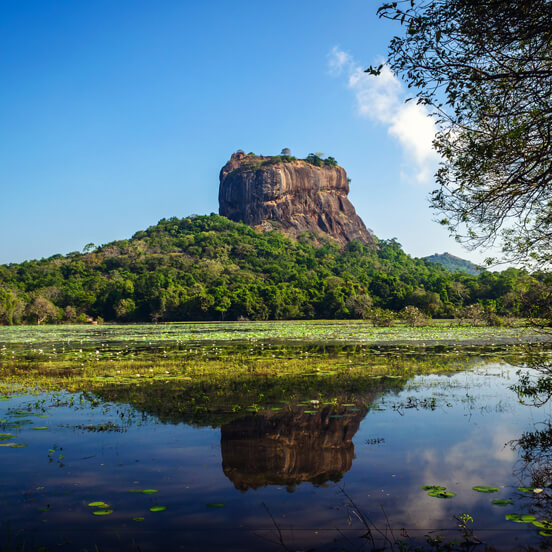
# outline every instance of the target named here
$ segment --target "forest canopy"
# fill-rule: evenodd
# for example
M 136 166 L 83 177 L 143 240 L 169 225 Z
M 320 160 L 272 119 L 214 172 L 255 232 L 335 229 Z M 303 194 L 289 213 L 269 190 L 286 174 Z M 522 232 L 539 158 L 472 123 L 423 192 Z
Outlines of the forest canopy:
M 306 232 L 295 241 L 276 231 L 261 233 L 247 225 L 231 221 L 218 215 L 166 219 L 127 240 L 115 241 L 95 248 L 89 244 L 84 252 L 0 266 L 0 324 L 62 322 L 85 322 L 91 318 L 109 321 L 132 322 L 239 319 L 264 320 L 268 319 L 365 318 L 384 323 L 390 311 L 400 312 L 414 320 L 418 314 L 429 317 L 475 317 L 478 313 L 490 320 L 497 316 L 539 316 L 547 307 L 551 276 L 512 268 L 499 273 L 485 271 L 478 276 L 449 272 L 440 265 L 409 257 L 396 240 L 379 240 L 376 246 L 366 246 L 353 241 L 343 248 L 329 239 L 325 242 Z

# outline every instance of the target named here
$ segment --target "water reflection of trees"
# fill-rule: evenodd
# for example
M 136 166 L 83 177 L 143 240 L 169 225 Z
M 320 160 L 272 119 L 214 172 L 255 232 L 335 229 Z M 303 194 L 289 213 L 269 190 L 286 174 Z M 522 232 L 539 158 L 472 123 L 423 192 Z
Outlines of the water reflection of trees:
M 528 431 L 523 433 L 520 438 L 511 443 L 514 449 L 518 450 L 522 464 L 519 470 L 519 474 L 522 478 L 530 481 L 532 487 L 543 488 L 552 485 L 552 420 L 547 421 L 535 426 L 534 431 Z
M 549 416 L 547 419 L 536 422 L 530 430 L 523 432 L 519 438 L 509 442 L 510 446 L 519 453 L 519 460 L 515 472 L 522 484 L 528 487 L 529 492 L 519 492 L 518 500 L 519 504 L 525 504 L 532 513 L 540 520 L 552 520 L 552 494 L 549 489 L 552 485 L 552 420 Z M 527 370 L 518 372 L 519 378 L 517 383 L 512 386 L 522 404 L 538 408 L 548 404 L 552 397 L 552 365 L 547 358 L 541 355 L 533 355 L 527 358 L 526 365 Z M 550 539 L 546 538 L 540 545 L 540 549 L 551 550 L 552 546 Z M 535 488 L 537 492 L 530 490 Z

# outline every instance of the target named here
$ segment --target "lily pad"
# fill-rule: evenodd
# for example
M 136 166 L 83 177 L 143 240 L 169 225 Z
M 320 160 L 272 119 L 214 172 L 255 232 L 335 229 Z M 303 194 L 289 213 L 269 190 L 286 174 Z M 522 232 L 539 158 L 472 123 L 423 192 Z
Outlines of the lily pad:
M 552 522 L 545 520 L 541 520 L 543 521 L 536 521 L 532 522 L 533 524 L 534 525 L 540 528 L 543 528 L 549 531 L 552 531 Z
M 224 504 L 222 503 L 210 503 L 206 505 L 209 508 L 219 508 L 224 507 Z
M 141 491 L 144 494 L 153 494 L 159 492 L 158 490 L 154 489 L 145 489 Z
M 512 504 L 513 504 L 513 500 L 509 499 L 495 499 L 497 500 L 493 500 L 492 503 L 493 505 L 502 506 L 506 506 Z
M 47 430 L 48 428 L 48 426 L 36 426 L 31 429 L 35 430 Z
M 500 490 L 498 488 L 489 486 L 475 486 L 471 488 L 475 491 L 483 493 L 492 493 L 497 492 Z
M 528 493 L 533 492 L 534 488 L 532 487 L 518 487 L 517 489 L 518 491 Z
M 436 491 L 432 491 L 428 492 L 428 495 L 432 497 L 439 498 L 447 499 L 456 496 L 456 494 L 452 492 L 444 491 L 446 490 L 440 491 L 434 490 Z
M 88 504 L 89 507 L 108 508 L 109 508 L 109 505 L 106 503 L 102 501 L 96 501 Z
M 150 508 L 151 513 L 152 512 L 156 512 L 163 511 L 167 509 L 167 506 L 154 506 Z
M 107 515 L 113 513 L 113 510 L 109 509 L 101 509 L 103 510 L 98 510 L 93 512 L 93 514 L 98 516 Z
M 143 517 L 133 517 L 132 520 L 136 522 L 141 522 L 145 520 L 145 518 Z
M 552 530 L 542 530 L 538 532 L 541 536 L 548 537 L 552 537 Z
M 526 514 L 507 514 L 504 519 L 511 521 L 519 523 L 531 523 L 535 521 L 536 521 L 536 517 L 532 515 Z
M 446 487 L 435 485 L 424 485 L 422 488 L 422 490 L 427 491 L 442 491 L 446 490 Z

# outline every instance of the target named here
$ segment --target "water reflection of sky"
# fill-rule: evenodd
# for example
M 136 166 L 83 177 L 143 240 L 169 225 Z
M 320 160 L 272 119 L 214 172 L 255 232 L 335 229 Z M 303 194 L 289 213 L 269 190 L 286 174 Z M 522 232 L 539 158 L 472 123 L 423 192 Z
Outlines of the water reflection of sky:
M 14 442 L 27 444 L 26 448 L 0 448 L 1 537 L 7 544 L 9 520 L 10 543 L 44 544 L 75 549 L 97 545 L 100 550 L 157 550 L 162 540 L 173 550 L 280 549 L 270 511 L 290 548 L 327 548 L 342 532 L 360 547 L 361 526 L 347 524 L 346 498 L 340 492 L 341 487 L 378 526 L 384 527 L 386 514 L 392 527 L 416 537 L 435 529 L 454 529 L 453 515 L 469 513 L 480 538 L 505 549 L 516 539 L 523 544 L 539 539 L 535 526 L 505 521 L 505 513 L 526 511 L 532 497 L 522 499 L 524 506 L 501 508 L 490 504 L 493 498 L 519 497 L 516 487 L 523 483 L 513 473 L 519 465 L 517 454 L 507 443 L 549 415 L 549 408 L 534 409 L 520 405 L 508 386 L 515 380 L 515 370 L 496 365 L 446 376 L 416 376 L 401 391 L 369 396 L 379 407 L 353 409 L 344 417 L 331 418 L 326 414 L 306 414 L 296 406 L 285 411 L 251 414 L 221 428 L 159 423 L 157 419 L 121 404 L 91 406 L 86 402 L 52 408 L 52 396 L 22 396 L 0 403 L 0 419 L 32 421 L 17 428 L 1 428 L 0 432 L 16 434 Z M 53 417 L 39 418 L 12 414 L 29 403 L 46 398 L 45 409 Z M 429 497 L 420 486 L 437 483 L 458 495 L 448 501 Z M 94 516 L 88 502 L 105 500 L 114 510 L 110 516 Z M 324 475 L 329 463 L 338 458 L 339 483 Z M 109 422 L 123 431 L 92 431 L 85 426 Z M 501 489 L 493 495 L 473 492 L 473 485 L 492 485 Z M 128 493 L 130 489 L 158 489 L 155 494 Z M 165 512 L 150 512 L 150 506 L 168 506 Z M 47 430 L 32 430 L 33 426 L 48 426 Z M 319 457 L 305 462 L 305 454 Z

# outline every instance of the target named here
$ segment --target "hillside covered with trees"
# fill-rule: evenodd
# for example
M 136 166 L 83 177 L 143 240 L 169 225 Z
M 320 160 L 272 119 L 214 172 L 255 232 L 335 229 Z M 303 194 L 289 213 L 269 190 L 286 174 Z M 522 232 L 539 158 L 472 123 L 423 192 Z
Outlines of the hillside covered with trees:
M 469 274 L 476 275 L 480 274 L 482 272 L 482 268 L 469 261 L 446 252 L 442 254 L 436 253 L 432 255 L 422 258 L 427 261 L 440 264 L 450 271 L 456 271 L 465 272 Z
M 87 246 L 86 251 L 0 266 L 0 324 L 63 322 L 84 322 L 91 319 L 108 321 L 131 322 L 239 319 L 367 318 L 384 324 L 395 311 L 416 320 L 418 316 L 483 318 L 491 323 L 504 316 L 539 316 L 546 313 L 551 276 L 511 268 L 500 273 L 484 272 L 477 276 L 449 272 L 440 265 L 409 257 L 395 240 L 379 240 L 376 246 L 365 246 L 356 241 L 341 247 L 330 241 L 323 243 L 306 233 L 293 240 L 277 232 L 261 233 L 248 226 L 216 215 L 164 220 L 127 240 L 115 241 L 99 247 Z

